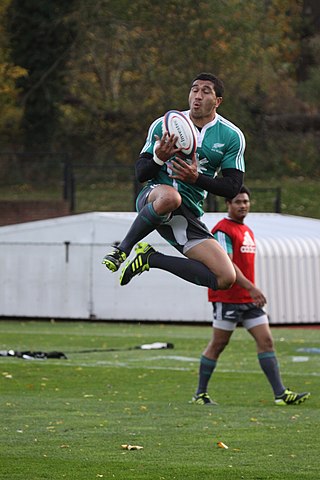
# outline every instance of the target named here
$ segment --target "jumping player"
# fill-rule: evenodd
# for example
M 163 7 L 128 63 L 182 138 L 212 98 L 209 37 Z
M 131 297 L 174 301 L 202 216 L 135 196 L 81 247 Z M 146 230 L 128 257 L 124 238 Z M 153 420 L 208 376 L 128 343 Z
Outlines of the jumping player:
M 226 199 L 228 211 L 228 217 L 220 221 L 212 230 L 214 236 L 224 248 L 234 263 L 236 271 L 236 282 L 229 290 L 221 291 L 208 290 L 208 297 L 213 306 L 213 336 L 203 353 L 200 361 L 198 389 L 193 399 L 194 403 L 202 405 L 214 405 L 207 392 L 208 383 L 215 369 L 219 357 L 228 343 L 239 321 L 247 329 L 256 342 L 258 361 L 273 390 L 276 405 L 289 405 L 298 404 L 304 401 L 311 395 L 307 392 L 296 393 L 285 387 L 282 382 L 267 315 L 263 309 L 266 299 L 263 293 L 255 285 L 255 254 L 256 248 L 253 230 L 243 223 L 250 209 L 250 191 L 243 185 L 239 194 L 232 199 Z
M 138 196 L 136 203 L 138 214 L 127 234 L 120 244 L 104 257 L 103 262 L 110 271 L 115 272 L 127 258 L 135 244 L 139 242 L 135 249 L 136 257 L 125 266 L 120 277 L 120 285 L 127 285 L 133 277 L 154 267 L 165 270 L 187 281 L 214 289 L 227 289 L 234 283 L 236 276 L 233 265 L 227 254 L 200 220 L 203 213 L 203 203 L 208 192 L 218 195 L 232 197 L 237 194 L 243 182 L 245 139 L 240 129 L 217 113 L 217 109 L 221 103 L 224 87 L 220 79 L 210 73 L 201 73 L 192 81 L 189 97 L 190 110 L 184 112 L 195 125 L 197 132 L 197 153 L 187 161 L 179 157 L 179 150 L 175 145 L 177 137 L 162 132 L 163 117 L 157 119 L 150 126 L 145 144 L 136 163 L 136 174 L 139 181 L 147 183 Z M 162 255 L 148 244 L 140 241 L 155 229 L 186 258 Z M 219 170 L 223 176 L 217 177 Z

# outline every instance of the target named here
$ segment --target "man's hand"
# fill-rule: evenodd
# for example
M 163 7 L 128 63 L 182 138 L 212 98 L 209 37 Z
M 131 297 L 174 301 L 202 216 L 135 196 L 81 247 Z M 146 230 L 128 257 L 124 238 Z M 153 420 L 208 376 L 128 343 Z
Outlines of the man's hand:
M 168 132 L 165 132 L 160 139 L 160 137 L 156 135 L 155 136 L 156 141 L 155 144 L 154 152 L 161 161 L 165 162 L 171 158 L 182 149 L 177 148 L 175 144 L 178 138 L 178 137 L 173 134 L 169 136 Z
M 184 159 L 176 155 L 175 160 L 172 160 L 172 167 L 171 165 L 172 173 L 169 178 L 177 179 L 183 181 L 187 183 L 194 184 L 196 181 L 199 175 L 197 168 L 196 154 L 194 154 L 192 158 L 192 164 L 187 163 Z
M 253 300 L 253 301 L 257 306 L 262 308 L 267 302 L 266 298 L 262 292 L 262 291 L 257 288 L 257 287 L 254 286 L 249 289 L 248 290 Z

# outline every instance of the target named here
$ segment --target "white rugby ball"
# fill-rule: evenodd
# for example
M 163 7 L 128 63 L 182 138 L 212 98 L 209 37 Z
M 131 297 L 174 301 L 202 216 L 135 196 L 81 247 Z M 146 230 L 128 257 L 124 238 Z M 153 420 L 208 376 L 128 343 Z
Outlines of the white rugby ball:
M 181 148 L 181 152 L 188 157 L 192 157 L 195 152 L 197 148 L 197 135 L 196 130 L 192 122 L 188 118 L 188 117 L 181 112 L 176 110 L 170 110 L 164 115 L 163 122 L 163 134 L 166 130 L 169 134 L 169 135 L 173 134 L 177 136 L 176 147 Z

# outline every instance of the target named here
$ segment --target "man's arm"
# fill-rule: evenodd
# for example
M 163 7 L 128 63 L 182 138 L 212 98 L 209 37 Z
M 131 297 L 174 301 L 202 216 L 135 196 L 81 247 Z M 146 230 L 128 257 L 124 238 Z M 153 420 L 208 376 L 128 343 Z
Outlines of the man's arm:
M 137 180 L 142 183 L 146 181 L 155 177 L 158 173 L 161 168 L 161 165 L 155 162 L 152 154 L 146 152 L 140 154 L 135 166 L 135 171 Z
M 200 173 L 195 183 L 195 185 L 200 187 L 212 194 L 229 198 L 233 198 L 238 194 L 241 187 L 244 181 L 244 173 L 239 170 L 230 168 L 228 169 L 222 170 L 222 177 L 218 178 L 213 178 L 206 175 Z
M 255 304 L 259 307 L 263 307 L 266 303 L 266 298 L 260 289 L 259 289 L 245 276 L 237 265 L 233 262 L 233 263 L 236 273 L 236 283 L 241 287 L 248 291 Z M 213 233 L 214 237 L 218 242 L 224 249 L 232 261 L 233 261 L 233 248 L 232 238 L 223 231 L 219 230 Z
M 197 164 L 195 156 L 193 157 L 191 165 L 177 156 L 172 162 L 172 173 L 171 178 L 178 179 L 187 183 L 195 185 L 213 194 L 228 198 L 232 198 L 237 195 L 244 181 L 244 172 L 235 168 L 229 168 L 221 170 L 222 176 L 223 177 L 215 178 L 199 173 L 197 169 Z
M 236 283 L 240 286 L 248 291 L 254 302 L 258 307 L 262 307 L 267 303 L 266 298 L 260 289 L 257 288 L 251 281 L 247 279 L 239 268 L 235 263 L 233 263 L 236 273 Z M 229 255 L 231 259 L 232 259 L 232 255 Z
M 153 154 L 149 152 L 145 151 L 140 154 L 138 160 L 136 164 L 136 176 L 139 182 L 143 182 L 152 178 L 155 177 L 163 165 L 171 158 L 182 149 L 176 147 L 175 143 L 176 143 L 177 138 L 174 134 L 170 135 L 166 132 L 160 138 L 157 134 L 154 135 L 155 142 L 153 146 Z M 152 143 L 149 144 L 152 146 Z

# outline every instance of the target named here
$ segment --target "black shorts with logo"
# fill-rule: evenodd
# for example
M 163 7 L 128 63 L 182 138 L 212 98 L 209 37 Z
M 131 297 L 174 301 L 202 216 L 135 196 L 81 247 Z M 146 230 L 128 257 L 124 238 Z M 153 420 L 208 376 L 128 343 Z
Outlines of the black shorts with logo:
M 215 239 L 204 223 L 200 221 L 201 220 L 182 203 L 181 206 L 173 212 L 168 220 L 156 228 L 161 236 L 181 253 L 185 254 L 188 249 L 206 239 Z M 153 185 L 151 186 L 146 186 L 140 193 L 136 202 L 137 210 L 140 211 L 147 203 L 148 196 L 152 190 L 159 185 Z

